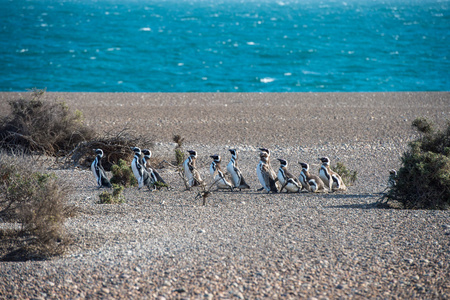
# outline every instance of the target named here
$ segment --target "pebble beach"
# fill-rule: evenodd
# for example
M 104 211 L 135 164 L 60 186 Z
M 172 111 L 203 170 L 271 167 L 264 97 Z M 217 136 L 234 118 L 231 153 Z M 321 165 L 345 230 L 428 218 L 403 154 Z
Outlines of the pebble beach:
M 243 191 L 214 191 L 204 207 L 196 189 L 186 191 L 176 169 L 169 166 L 157 170 L 173 189 L 151 192 L 145 189 L 127 188 L 124 192 L 126 203 L 115 205 L 98 204 L 99 191 L 90 170 L 78 167 L 63 168 L 52 165 L 51 171 L 70 182 L 73 189 L 68 203 L 77 207 L 78 213 L 66 221 L 66 229 L 74 241 L 65 254 L 45 261 L 0 262 L 0 299 L 7 299 L 334 299 L 338 298 L 429 299 L 450 299 L 450 211 L 385 209 L 375 205 L 385 191 L 390 170 L 401 167 L 401 155 L 417 135 L 410 125 L 416 117 L 425 117 L 442 127 L 450 118 L 450 92 L 403 93 L 45 93 L 48 99 L 65 102 L 72 109 L 82 111 L 86 125 L 91 126 L 99 133 L 127 129 L 150 137 L 154 144 L 137 146 L 151 149 L 155 159 L 174 160 L 173 134 L 183 136 L 185 150 L 196 150 L 198 154 L 197 166 L 204 180 L 211 182 L 208 170 L 212 154 L 221 154 L 223 170 L 230 159 L 229 148 L 239 150 L 239 166 L 251 189 Z M 357 172 L 358 179 L 346 192 L 322 193 L 269 194 L 256 190 L 261 187 L 256 175 L 259 147 L 269 148 L 272 153 L 272 167 L 278 171 L 278 158 L 287 159 L 290 172 L 298 176 L 301 169 L 299 161 L 310 163 L 312 173 L 317 174 L 320 166 L 319 157 L 329 156 L 332 166 L 338 162 Z M 0 94 L 0 117 L 9 113 L 8 100 L 29 96 L 25 93 L 4 93 Z M 13 225 L 0 222 L 0 229 Z

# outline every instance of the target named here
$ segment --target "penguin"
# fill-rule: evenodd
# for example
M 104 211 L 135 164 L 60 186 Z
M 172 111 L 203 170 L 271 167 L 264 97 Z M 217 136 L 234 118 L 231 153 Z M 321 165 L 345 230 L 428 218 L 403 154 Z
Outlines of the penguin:
M 230 152 L 232 156 L 230 161 L 227 166 L 227 170 L 231 177 L 232 185 L 233 183 L 234 188 L 239 188 L 239 190 L 244 189 L 250 189 L 250 186 L 246 183 L 244 178 L 238 166 L 238 153 L 237 149 L 229 149 L 229 153 Z
M 131 149 L 135 154 L 133 160 L 131 164 L 132 172 L 133 170 L 134 175 L 138 182 L 138 189 L 142 188 L 144 184 L 144 179 L 145 169 L 143 165 L 143 162 L 141 158 L 141 149 L 138 147 L 132 147 Z
M 143 156 L 142 161 L 145 171 L 148 175 L 148 176 L 144 174 L 144 185 L 148 186 L 149 188 L 154 190 L 156 188 L 155 185 L 158 182 L 165 185 L 166 185 L 167 189 L 168 187 L 166 183 L 155 169 L 151 168 L 152 167 L 148 163 L 150 159 L 152 154 L 150 150 L 146 149 L 145 148 L 142 152 Z
M 309 173 L 309 165 L 306 163 L 300 162 L 298 163 L 302 166 L 302 170 L 300 174 L 299 179 L 302 184 L 303 188 L 304 188 L 308 191 L 315 192 L 321 192 L 325 191 L 324 184 L 322 180 L 317 176 Z
M 220 163 L 222 158 L 218 155 L 212 155 L 211 158 L 213 158 L 213 161 L 210 166 L 210 170 L 209 170 L 214 183 L 216 183 L 218 189 L 228 189 L 228 187 L 231 191 L 233 190 L 233 186 L 231 184 L 226 178 L 224 174 L 221 169 Z
M 318 159 L 322 161 L 322 165 L 319 170 L 319 176 L 322 180 L 327 188 L 331 191 L 346 191 L 346 187 L 339 174 L 331 170 L 330 166 L 330 159 L 327 157 L 323 157 Z
M 96 157 L 91 165 L 91 169 L 95 177 L 97 182 L 98 188 L 106 187 L 107 188 L 111 188 L 112 186 L 110 182 L 106 177 L 106 173 L 101 163 L 101 160 L 103 156 L 103 150 L 101 149 L 95 149 Z
M 257 174 L 258 178 L 264 189 L 268 192 L 270 192 L 277 193 L 278 191 L 277 187 L 276 182 L 278 179 L 276 174 L 272 168 L 271 167 L 269 163 L 270 152 L 266 151 L 266 149 L 262 148 L 260 148 L 261 152 L 260 153 L 260 161 L 257 167 Z
M 190 154 L 188 158 L 184 161 L 183 165 L 185 177 L 186 177 L 189 187 L 198 186 L 202 185 L 203 183 L 200 174 L 196 168 L 195 163 L 197 158 L 197 154 L 195 150 L 191 150 L 186 151 Z
M 398 181 L 397 175 L 397 171 L 393 169 L 392 168 L 389 172 L 388 187 L 388 188 L 392 188 L 396 186 L 397 184 L 397 179 Z
M 299 180 L 292 175 L 287 169 L 288 163 L 286 160 L 282 159 L 278 159 L 279 163 L 280 161 L 280 166 L 277 175 L 278 180 L 281 185 L 280 192 L 284 189 L 286 189 L 286 192 L 300 192 L 302 188 L 302 185 Z

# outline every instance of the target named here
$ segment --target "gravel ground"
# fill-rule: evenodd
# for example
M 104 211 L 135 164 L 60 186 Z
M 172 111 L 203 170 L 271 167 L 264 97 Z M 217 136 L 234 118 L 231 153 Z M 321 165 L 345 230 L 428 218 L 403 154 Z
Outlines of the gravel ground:
M 126 203 L 119 205 L 100 205 L 92 174 L 87 170 L 54 168 L 53 172 L 71 182 L 75 192 L 70 197 L 70 203 L 78 207 L 80 213 L 66 222 L 67 231 L 73 235 L 75 242 L 64 256 L 45 261 L 0 262 L 0 298 L 38 299 L 43 298 L 116 298 L 203 299 L 308 298 L 312 299 L 341 298 L 450 298 L 450 216 L 448 211 L 400 210 L 378 208 L 374 205 L 385 188 L 389 169 L 399 167 L 401 154 L 415 134 L 411 129 L 411 120 L 422 115 L 442 126 L 450 117 L 450 93 L 349 93 L 297 94 L 118 94 L 48 93 L 47 98 L 67 101 L 69 107 L 83 111 L 88 126 L 95 126 L 98 131 L 120 129 L 125 126 L 148 134 L 156 142 L 152 149 L 155 157 L 173 158 L 172 134 L 179 134 L 186 138 L 185 149 L 196 149 L 199 155 L 198 164 L 202 176 L 208 179 L 209 155 L 221 154 L 224 168 L 230 158 L 227 149 L 231 147 L 240 149 L 239 165 L 252 190 L 239 192 L 218 191 L 208 198 L 207 206 L 202 206 L 196 190 L 186 191 L 175 169 L 168 167 L 158 170 L 174 189 L 151 192 L 135 188 L 125 189 Z M 267 194 L 255 190 L 260 187 L 256 175 L 259 146 L 270 147 L 275 170 L 279 165 L 275 158 L 287 158 L 292 173 L 299 175 L 301 160 L 310 163 L 313 172 L 317 173 L 320 156 L 328 155 L 334 164 L 339 161 L 358 173 L 358 181 L 344 193 L 309 194 Z M 17 93 L 0 93 L 0 115 L 5 115 L 8 110 L 7 100 L 24 96 Z

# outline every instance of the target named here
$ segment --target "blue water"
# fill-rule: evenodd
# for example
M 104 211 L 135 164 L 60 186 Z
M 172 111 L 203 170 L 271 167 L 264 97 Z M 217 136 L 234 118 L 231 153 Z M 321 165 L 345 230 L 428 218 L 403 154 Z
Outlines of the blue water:
M 244 0 L 51 0 L 0 0 L 0 91 L 24 91 L 34 87 L 48 91 L 127 92 L 323 92 L 365 91 L 450 91 L 450 1 L 426 0 Z

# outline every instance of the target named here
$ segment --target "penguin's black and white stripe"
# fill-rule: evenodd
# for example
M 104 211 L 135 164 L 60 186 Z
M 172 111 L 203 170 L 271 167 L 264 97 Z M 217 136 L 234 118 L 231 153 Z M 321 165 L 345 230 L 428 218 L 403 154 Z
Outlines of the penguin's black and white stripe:
M 339 174 L 331 170 L 330 165 L 330 159 L 327 157 L 323 157 L 318 160 L 322 160 L 322 164 L 319 170 L 319 176 L 322 180 L 327 188 L 331 191 L 346 191 L 346 187 Z
M 321 192 L 325 191 L 323 181 L 317 176 L 309 173 L 309 165 L 306 163 L 300 162 L 299 164 L 302 166 L 302 170 L 300 174 L 299 179 L 302 184 L 303 188 L 304 188 L 308 191 L 313 192 Z
M 218 189 L 228 189 L 232 190 L 233 188 L 230 182 L 226 179 L 225 175 L 221 169 L 220 162 L 221 164 L 221 157 L 218 155 L 212 155 L 211 158 L 213 158 L 213 161 L 210 166 L 210 174 L 214 183 L 215 183 Z
M 142 152 L 143 156 L 142 160 L 145 171 L 144 172 L 144 185 L 148 186 L 149 188 L 154 190 L 156 188 L 155 184 L 158 182 L 164 185 L 168 188 L 167 184 L 166 183 L 155 169 L 151 168 L 149 161 L 151 157 L 152 153 L 149 149 L 143 149 Z
M 142 156 L 141 149 L 138 147 L 135 147 L 131 148 L 134 153 L 134 157 L 131 166 L 133 173 L 138 182 L 138 187 L 140 190 L 143 186 L 144 184 L 145 169 L 142 161 L 141 154 Z
M 257 175 L 259 180 L 262 185 L 263 189 L 264 189 L 268 192 L 278 193 L 278 189 L 276 184 L 278 179 L 276 174 L 270 165 L 269 161 L 270 153 L 266 148 L 260 148 L 261 152 L 260 153 L 260 161 L 257 167 Z
M 232 185 L 233 183 L 234 188 L 239 188 L 239 190 L 244 189 L 250 189 L 250 186 L 246 183 L 244 178 L 238 166 L 238 153 L 237 149 L 229 149 L 229 153 L 230 152 L 232 156 L 230 161 L 227 166 L 227 170 L 231 177 Z
M 292 175 L 287 169 L 288 163 L 285 159 L 278 159 L 279 163 L 280 161 L 280 166 L 277 174 L 278 182 L 279 180 L 281 186 L 280 191 L 280 192 L 284 189 L 286 189 L 286 192 L 298 192 L 302 189 L 302 185 L 299 180 Z
M 101 163 L 101 160 L 103 156 L 103 152 L 102 149 L 95 149 L 96 157 L 91 165 L 91 169 L 95 177 L 97 184 L 98 188 L 104 187 L 109 188 L 113 187 L 112 186 L 110 182 L 106 176 L 106 173 Z
M 197 158 L 197 154 L 196 151 L 192 150 L 188 150 L 189 156 L 183 163 L 184 173 L 188 183 L 189 187 L 198 186 L 202 185 L 203 184 L 203 180 L 201 178 L 200 174 L 196 168 L 196 164 L 195 163 Z

